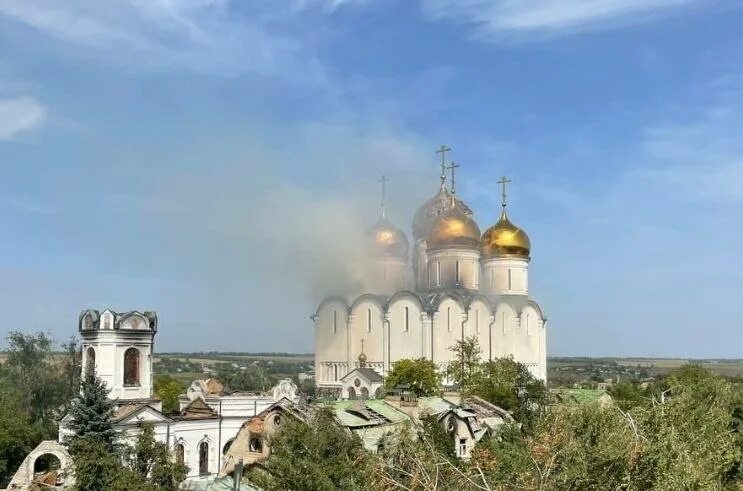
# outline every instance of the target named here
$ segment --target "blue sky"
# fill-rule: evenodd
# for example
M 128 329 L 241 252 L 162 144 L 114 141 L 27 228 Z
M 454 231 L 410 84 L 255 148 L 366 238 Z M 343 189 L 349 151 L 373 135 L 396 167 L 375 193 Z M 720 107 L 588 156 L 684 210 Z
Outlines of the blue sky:
M 715 357 L 743 357 L 743 261 L 743 138 L 743 4 L 724 0 L 418 0 L 407 2 L 388 0 L 110 0 L 6 0 L 0 4 L 0 294 L 1 336 L 13 329 L 50 331 L 60 341 L 75 333 L 78 312 L 87 307 L 158 310 L 161 318 L 158 350 L 310 351 L 314 302 L 329 283 L 341 284 L 337 258 L 355 254 L 362 247 L 356 238 L 376 218 L 379 174 L 390 175 L 390 216 L 406 232 L 415 208 L 435 191 L 438 170 L 433 149 L 445 142 L 461 167 L 458 189 L 484 231 L 497 218 L 499 197 L 495 181 L 504 174 L 512 178 L 510 215 L 532 238 L 531 290 L 549 316 L 548 350 L 554 355 L 597 355 Z

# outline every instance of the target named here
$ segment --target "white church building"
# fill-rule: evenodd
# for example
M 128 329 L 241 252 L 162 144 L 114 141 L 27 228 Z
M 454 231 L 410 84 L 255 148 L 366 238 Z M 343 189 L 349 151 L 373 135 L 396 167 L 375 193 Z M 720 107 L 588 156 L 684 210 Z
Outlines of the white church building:
M 349 296 L 334 296 L 323 299 L 313 316 L 315 337 L 315 375 L 318 388 L 338 392 L 344 398 L 354 398 L 359 390 L 345 383 L 353 371 L 365 365 L 384 377 L 398 360 L 424 357 L 433 361 L 442 372 L 454 354 L 449 350 L 459 340 L 473 336 L 478 339 L 484 360 L 510 356 L 527 366 L 531 373 L 542 380 L 546 380 L 546 318 L 538 303 L 529 296 L 529 265 L 531 258 L 531 245 L 527 234 L 510 221 L 506 212 L 506 179 L 499 181 L 503 188 L 501 218 L 482 234 L 470 208 L 455 195 L 453 171 L 456 165 L 446 166 L 444 155 L 449 149 L 442 147 L 442 172 L 438 192 L 418 209 L 412 224 L 412 249 L 407 235 L 390 222 L 386 214 L 383 176 L 382 209 L 379 220 L 368 232 L 367 291 Z M 451 188 L 447 188 L 445 169 L 452 170 Z
M 105 382 L 110 391 L 109 397 L 116 401 L 113 419 L 122 440 L 132 442 L 140 432 L 142 423 L 153 424 L 156 439 L 166 444 L 177 458 L 189 467 L 188 479 L 211 480 L 219 473 L 226 461 L 226 455 L 232 442 L 245 422 L 282 399 L 298 404 L 299 398 L 296 385 L 289 379 L 282 380 L 267 393 L 224 393 L 222 384 L 214 379 L 194 381 L 179 399 L 180 409 L 178 415 L 167 415 L 162 412 L 162 402 L 153 396 L 153 344 L 158 325 L 156 312 L 133 312 L 119 313 L 112 311 L 85 310 L 80 314 L 79 331 L 82 343 L 82 363 L 83 373 L 92 365 L 97 376 Z M 68 425 L 71 416 L 67 415 L 59 421 L 59 441 L 64 443 L 71 432 Z

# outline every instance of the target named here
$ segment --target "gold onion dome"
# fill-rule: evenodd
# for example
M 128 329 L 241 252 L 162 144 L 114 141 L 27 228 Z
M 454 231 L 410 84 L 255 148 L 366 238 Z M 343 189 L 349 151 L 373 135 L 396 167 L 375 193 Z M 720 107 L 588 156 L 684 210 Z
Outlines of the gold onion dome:
M 409 246 L 408 240 L 404 232 L 393 225 L 387 220 L 385 216 L 382 216 L 375 225 L 368 230 L 368 235 L 370 239 L 369 246 L 369 252 L 371 256 L 378 257 L 398 257 L 403 258 L 407 257 Z
M 498 222 L 483 233 L 481 241 L 483 257 L 490 258 L 503 255 L 513 255 L 528 258 L 530 253 L 530 241 L 528 235 L 521 229 L 509 221 L 504 209 Z
M 459 247 L 478 248 L 480 241 L 480 231 L 478 226 L 471 216 L 464 213 L 461 208 L 453 204 L 437 218 L 434 220 L 427 238 L 427 247 L 432 248 Z
M 465 216 L 472 217 L 472 210 L 464 203 L 451 194 L 442 181 L 441 187 L 436 195 L 425 203 L 419 208 L 414 216 L 412 227 L 413 231 L 413 235 L 415 239 L 424 239 L 428 237 L 436 220 L 450 210 L 453 202 L 453 208 Z

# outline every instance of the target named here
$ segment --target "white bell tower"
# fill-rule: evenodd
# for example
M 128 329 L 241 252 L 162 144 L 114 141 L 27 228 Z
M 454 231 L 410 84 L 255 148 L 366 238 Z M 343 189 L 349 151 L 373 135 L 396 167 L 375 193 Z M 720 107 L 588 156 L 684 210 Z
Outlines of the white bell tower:
M 157 314 L 153 312 L 143 312 L 134 311 L 123 313 L 117 313 L 107 309 L 101 313 L 96 310 L 85 310 L 80 314 L 79 330 L 82 341 L 82 362 L 83 374 L 91 365 L 97 376 L 105 382 L 110 391 L 110 398 L 124 401 L 152 399 L 152 357 L 154 338 L 157 331 Z

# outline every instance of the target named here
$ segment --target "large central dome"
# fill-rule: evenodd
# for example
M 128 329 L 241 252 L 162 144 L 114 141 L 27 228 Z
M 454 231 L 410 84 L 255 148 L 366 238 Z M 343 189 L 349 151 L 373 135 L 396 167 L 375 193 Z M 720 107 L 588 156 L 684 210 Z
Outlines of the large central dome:
M 412 225 L 414 239 L 424 239 L 428 237 L 436 220 L 452 208 L 452 200 L 453 202 L 453 208 L 460 213 L 468 217 L 472 216 L 472 211 L 469 207 L 456 197 L 452 198 L 452 194 L 447 190 L 443 182 L 437 194 L 422 205 L 415 214 Z

